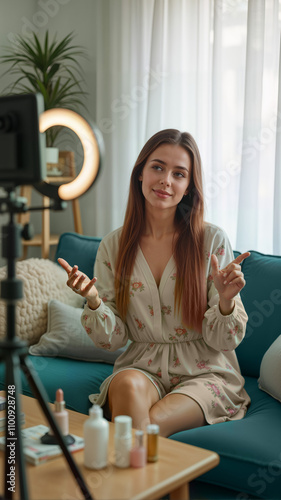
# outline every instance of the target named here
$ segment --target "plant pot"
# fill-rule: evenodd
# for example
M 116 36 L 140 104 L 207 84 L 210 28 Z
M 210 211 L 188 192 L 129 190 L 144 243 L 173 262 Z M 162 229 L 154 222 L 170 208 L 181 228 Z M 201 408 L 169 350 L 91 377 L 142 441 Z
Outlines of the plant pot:
M 58 168 L 59 160 L 59 149 L 55 147 L 46 147 L 46 151 L 45 155 L 46 159 L 47 173 L 48 176 L 57 176 L 62 174 L 61 169 Z
M 46 162 L 52 164 L 57 164 L 59 160 L 59 149 L 55 147 L 46 147 L 46 155 L 45 153 L 46 158 Z

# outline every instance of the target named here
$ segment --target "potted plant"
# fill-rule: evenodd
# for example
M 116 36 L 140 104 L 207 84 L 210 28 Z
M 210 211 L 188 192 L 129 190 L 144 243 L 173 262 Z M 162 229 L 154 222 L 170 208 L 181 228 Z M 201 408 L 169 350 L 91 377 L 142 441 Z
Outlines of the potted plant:
M 72 43 L 74 36 L 72 32 L 58 42 L 55 37 L 51 42 L 49 39 L 49 34 L 47 30 L 42 44 L 34 32 L 30 38 L 25 38 L 19 35 L 14 46 L 6 49 L 6 53 L 0 57 L 1 62 L 9 65 L 7 72 L 15 77 L 14 82 L 5 89 L 5 92 L 14 93 L 27 93 L 40 92 L 44 98 L 45 110 L 60 107 L 66 108 L 78 111 L 81 106 L 85 106 L 83 101 L 87 93 L 83 89 L 84 80 L 80 77 L 83 72 L 78 58 L 87 56 L 84 48 L 78 45 L 73 45 Z M 52 147 L 61 131 L 61 127 L 53 127 L 46 132 L 46 143 L 47 147 Z

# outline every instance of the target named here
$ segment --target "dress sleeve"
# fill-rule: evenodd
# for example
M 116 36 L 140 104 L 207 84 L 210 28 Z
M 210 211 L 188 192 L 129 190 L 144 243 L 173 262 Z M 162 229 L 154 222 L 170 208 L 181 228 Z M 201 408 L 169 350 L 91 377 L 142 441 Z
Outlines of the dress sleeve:
M 109 252 L 106 244 L 102 241 L 99 247 L 96 258 L 94 270 L 94 274 L 97 278 L 97 287 L 101 301 L 100 306 L 95 310 L 90 309 L 86 304 L 80 320 L 88 335 L 97 347 L 103 348 L 110 351 L 114 351 L 126 345 L 128 340 L 128 331 L 127 327 L 118 314 L 115 301 L 113 262 L 113 252 Z
M 246 326 L 248 318 L 239 294 L 234 298 L 235 304 L 234 309 L 231 314 L 225 316 L 220 312 L 219 305 L 219 295 L 212 278 L 210 259 L 212 253 L 217 256 L 220 268 L 222 269 L 235 259 L 233 253 L 228 237 L 221 229 L 215 236 L 209 246 L 208 259 L 207 279 L 208 301 L 208 308 L 204 316 L 203 323 L 202 334 L 205 341 L 209 346 L 218 351 L 229 351 L 233 350 L 238 346 L 245 336 Z

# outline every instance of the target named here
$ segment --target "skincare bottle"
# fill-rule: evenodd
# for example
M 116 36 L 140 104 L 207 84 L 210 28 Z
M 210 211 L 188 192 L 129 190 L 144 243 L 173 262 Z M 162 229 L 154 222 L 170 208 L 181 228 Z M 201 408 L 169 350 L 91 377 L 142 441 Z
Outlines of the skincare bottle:
M 142 430 L 139 430 L 135 431 L 135 441 L 134 446 L 131 450 L 130 455 L 130 465 L 135 468 L 144 467 L 147 461 L 147 456 L 146 449 L 143 444 L 143 438 L 144 434 Z
M 156 462 L 158 459 L 158 442 L 159 430 L 159 426 L 155 424 L 149 424 L 151 425 L 147 425 L 146 429 L 147 433 L 147 461 L 150 462 Z
M 56 394 L 56 399 L 54 402 L 54 410 L 53 415 L 57 425 L 63 437 L 64 441 L 67 446 L 72 444 L 76 441 L 73 436 L 69 434 L 69 415 L 65 407 L 64 394 L 62 389 L 57 389 Z M 43 435 L 40 439 L 43 444 L 53 445 L 54 444 L 58 444 L 57 438 L 54 434 L 53 430 L 50 428 L 47 433 Z
M 89 412 L 89 417 L 84 424 L 84 465 L 89 468 L 94 469 L 101 469 L 107 466 L 108 456 L 108 446 L 109 428 L 109 424 L 107 420 L 103 418 L 103 412 L 99 405 L 93 405 Z
M 115 436 L 114 440 L 115 444 L 115 465 L 121 468 L 125 468 L 130 466 L 130 453 L 132 446 L 132 419 L 130 416 L 120 415 L 114 418 L 115 428 Z
M 56 394 L 56 399 L 54 402 L 54 416 L 63 436 L 67 436 L 69 433 L 69 417 L 68 413 L 65 408 L 64 394 L 62 389 L 57 389 Z M 49 433 L 51 435 L 54 433 L 50 430 Z

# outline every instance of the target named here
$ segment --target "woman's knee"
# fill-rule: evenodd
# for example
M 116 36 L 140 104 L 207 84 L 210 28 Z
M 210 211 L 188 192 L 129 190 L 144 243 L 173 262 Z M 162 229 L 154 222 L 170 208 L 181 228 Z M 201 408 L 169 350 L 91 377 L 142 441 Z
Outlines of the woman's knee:
M 111 406 L 114 400 L 127 399 L 131 401 L 137 398 L 145 397 L 147 392 L 147 384 L 145 375 L 135 370 L 125 370 L 115 375 L 109 386 L 108 395 L 109 406 Z

